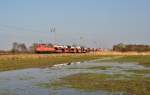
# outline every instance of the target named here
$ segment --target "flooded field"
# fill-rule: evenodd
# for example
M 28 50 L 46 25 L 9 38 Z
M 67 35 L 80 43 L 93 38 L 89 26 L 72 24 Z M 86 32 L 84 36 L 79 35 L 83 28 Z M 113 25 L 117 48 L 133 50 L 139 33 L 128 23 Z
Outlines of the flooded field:
M 150 67 L 148 66 L 141 65 L 136 62 L 106 62 L 100 61 L 104 59 L 100 59 L 98 60 L 83 62 L 76 62 L 63 64 L 55 65 L 51 67 L 43 68 L 34 68 L 19 70 L 0 72 L 0 95 L 126 95 L 130 94 L 131 95 L 136 94 L 134 95 L 139 95 L 143 92 L 143 95 L 149 95 L 150 93 Z M 132 89 L 127 87 L 130 85 L 136 85 L 138 86 Z M 127 86 L 125 89 L 120 87 L 124 87 L 122 86 Z M 142 91 L 135 91 L 137 90 L 141 89 L 140 90 Z M 111 88 L 114 87 L 113 89 Z

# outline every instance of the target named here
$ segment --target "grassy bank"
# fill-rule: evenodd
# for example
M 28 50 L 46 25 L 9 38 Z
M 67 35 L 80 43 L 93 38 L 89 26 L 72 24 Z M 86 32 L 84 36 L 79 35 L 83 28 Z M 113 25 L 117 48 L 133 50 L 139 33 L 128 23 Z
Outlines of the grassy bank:
M 56 89 L 67 88 L 73 88 L 78 90 L 89 91 L 101 91 L 113 93 L 123 92 L 123 94 L 121 95 L 150 95 L 150 77 L 148 76 L 146 76 L 150 74 L 150 69 L 140 69 L 136 68 L 138 69 L 124 70 L 124 73 L 120 73 L 116 74 L 117 73 L 110 74 L 100 73 L 102 74 L 96 73 L 82 73 L 71 75 L 66 77 L 60 78 L 60 80 L 54 82 L 50 84 L 51 83 L 40 84 L 44 87 L 51 87 Z M 148 55 L 122 55 L 124 56 L 119 56 L 115 57 L 111 56 L 113 58 L 108 60 L 104 60 L 96 61 L 99 63 L 104 62 L 108 63 L 109 62 L 119 62 L 120 64 L 128 62 L 133 62 L 130 64 L 139 63 L 139 65 L 147 66 L 145 67 L 149 68 L 150 64 L 150 56 Z M 87 69 L 94 70 L 102 70 L 103 72 L 106 71 L 107 73 L 107 70 L 113 68 L 110 66 L 99 66 L 95 67 L 91 67 Z
M 125 56 L 121 56 L 117 58 L 114 58 L 110 60 L 103 60 L 105 61 L 109 62 L 107 61 L 113 62 L 117 62 L 121 63 L 126 62 L 136 62 L 142 65 L 146 66 L 150 66 L 150 55 L 129 55 Z
M 105 57 L 103 56 L 92 54 L 39 54 L 41 55 L 35 54 L 19 54 L 17 55 L 1 55 L 0 58 L 0 71 L 5 71 L 9 70 L 22 69 L 29 68 L 44 67 L 51 66 L 55 64 L 66 63 L 72 62 L 83 61 L 93 60 L 98 58 Z
M 104 61 L 109 61 L 126 62 L 137 62 L 142 64 L 146 66 L 150 66 L 150 55 L 135 54 L 129 53 L 129 55 L 126 55 L 127 53 L 121 55 L 121 53 L 119 53 L 119 55 L 115 53 L 110 53 L 110 51 L 107 55 L 107 53 L 97 53 L 79 54 L 25 54 L 7 55 L 0 55 L 0 71 L 5 71 L 9 70 L 22 69 L 29 68 L 44 67 L 51 66 L 55 64 L 65 63 L 81 61 L 85 61 L 92 60 L 105 57 L 114 57 L 116 58 L 110 60 L 106 60 Z
M 124 94 L 122 95 L 149 95 L 150 93 L 150 78 L 144 78 L 141 76 L 135 76 L 127 77 L 123 75 L 113 75 L 103 74 L 85 73 L 80 73 L 82 74 L 77 74 L 62 78 L 61 80 L 51 84 L 52 87 L 57 88 L 62 87 L 73 88 L 86 91 L 104 91 L 114 93 L 119 92 L 123 92 Z M 45 84 L 46 85 L 42 87 L 51 87 Z M 124 79 L 125 78 L 127 79 Z

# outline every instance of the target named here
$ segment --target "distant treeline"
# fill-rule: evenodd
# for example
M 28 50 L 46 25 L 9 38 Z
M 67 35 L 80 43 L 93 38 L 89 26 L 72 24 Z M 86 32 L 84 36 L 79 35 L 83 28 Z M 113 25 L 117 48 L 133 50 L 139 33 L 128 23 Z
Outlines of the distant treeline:
M 31 45 L 33 46 L 27 47 L 25 43 L 20 43 L 14 42 L 12 46 L 12 48 L 10 52 L 13 53 L 34 53 L 34 44 Z
M 127 44 L 119 43 L 121 44 L 114 45 L 113 48 L 114 51 L 119 51 L 123 52 L 132 51 L 143 52 L 150 51 L 150 45 L 143 45 L 131 44 Z
M 12 44 L 12 48 L 9 50 L 0 50 L 0 54 L 6 54 L 19 53 L 33 53 L 34 51 L 33 46 L 30 46 L 29 48 L 24 44 L 26 43 L 19 43 L 15 42 Z

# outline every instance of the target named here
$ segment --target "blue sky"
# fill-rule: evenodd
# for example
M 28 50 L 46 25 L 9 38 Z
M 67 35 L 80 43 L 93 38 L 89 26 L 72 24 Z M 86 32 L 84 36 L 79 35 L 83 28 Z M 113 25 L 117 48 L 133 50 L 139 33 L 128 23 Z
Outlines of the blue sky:
M 86 46 L 90 46 L 99 47 L 109 48 L 113 45 L 121 42 L 125 43 L 138 44 L 150 44 L 150 0 L 0 0 L 0 49 L 6 49 L 11 48 L 12 42 L 21 42 L 25 43 L 29 45 L 33 43 L 40 42 L 46 42 L 55 43 L 54 38 L 55 34 L 50 32 L 49 29 L 51 27 L 56 27 L 56 37 L 57 43 L 66 44 L 82 44 Z

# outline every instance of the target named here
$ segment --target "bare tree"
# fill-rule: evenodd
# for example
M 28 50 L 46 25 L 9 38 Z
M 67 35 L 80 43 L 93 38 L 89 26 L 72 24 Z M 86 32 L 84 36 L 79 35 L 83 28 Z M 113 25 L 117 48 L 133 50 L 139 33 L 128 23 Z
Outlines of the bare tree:
M 21 43 L 14 42 L 12 47 L 12 51 L 13 53 L 17 53 L 22 52 L 20 53 L 27 52 L 28 50 L 25 44 L 23 43 L 19 44 Z

